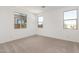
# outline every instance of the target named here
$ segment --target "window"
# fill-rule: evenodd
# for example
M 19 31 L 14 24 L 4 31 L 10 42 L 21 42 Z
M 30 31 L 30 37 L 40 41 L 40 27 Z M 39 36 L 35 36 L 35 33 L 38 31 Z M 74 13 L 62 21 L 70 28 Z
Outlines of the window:
M 39 17 L 38 18 L 38 28 L 42 28 L 43 26 L 43 17 L 41 16 Z
M 25 14 L 19 13 L 15 13 L 14 17 L 15 23 L 14 21 L 15 29 L 19 29 L 26 28 L 26 24 L 27 26 L 26 22 L 27 24 L 26 15 Z
M 78 21 L 77 16 L 77 10 L 71 10 L 73 11 L 68 11 L 64 12 L 64 28 L 69 29 L 77 29 L 77 19 Z

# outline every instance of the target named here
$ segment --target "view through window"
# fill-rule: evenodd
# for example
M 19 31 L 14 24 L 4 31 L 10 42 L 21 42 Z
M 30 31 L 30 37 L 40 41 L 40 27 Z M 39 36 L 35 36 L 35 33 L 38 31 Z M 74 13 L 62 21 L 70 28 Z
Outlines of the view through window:
M 38 18 L 38 28 L 42 28 L 43 26 L 43 18 L 44 17 L 40 16 Z
M 77 29 L 77 23 L 78 17 L 77 19 L 78 14 L 77 16 L 77 10 L 70 10 L 72 11 L 68 11 L 64 12 L 64 28 L 67 29 Z
M 14 15 L 14 19 L 15 23 L 14 21 L 15 29 L 21 29 L 26 28 L 27 22 L 27 18 L 25 14 L 19 13 L 15 13 Z

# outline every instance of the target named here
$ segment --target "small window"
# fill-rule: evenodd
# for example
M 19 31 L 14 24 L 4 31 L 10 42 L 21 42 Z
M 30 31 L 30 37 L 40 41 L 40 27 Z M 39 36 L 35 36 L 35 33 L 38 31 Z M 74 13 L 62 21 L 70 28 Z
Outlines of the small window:
M 38 18 L 38 28 L 43 28 L 43 17 L 41 16 L 39 17 Z
M 68 11 L 64 12 L 64 28 L 67 29 L 77 29 L 77 10 L 71 10 L 73 11 Z
M 25 14 L 19 13 L 15 13 L 14 15 L 14 19 L 15 23 L 14 21 L 15 29 L 19 29 L 26 28 L 27 22 L 27 18 Z

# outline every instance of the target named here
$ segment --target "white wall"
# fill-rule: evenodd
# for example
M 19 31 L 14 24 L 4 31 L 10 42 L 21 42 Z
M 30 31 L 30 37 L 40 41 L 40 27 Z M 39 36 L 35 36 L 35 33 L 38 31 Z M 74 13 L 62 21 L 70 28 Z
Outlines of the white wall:
M 44 16 L 44 25 L 43 29 L 39 29 L 35 27 L 37 27 L 36 21 L 37 23 L 36 19 L 36 15 L 35 15 L 31 13 L 26 10 L 15 7 L 0 7 L 0 43 L 9 42 L 7 41 L 15 40 L 21 38 L 27 37 L 32 35 L 37 34 L 45 36 L 52 37 L 64 40 L 72 41 L 79 42 L 79 30 L 71 30 L 63 29 L 63 11 L 75 9 L 79 9 L 78 7 L 69 7 L 68 9 L 68 7 L 61 9 L 53 10 L 39 14 L 42 16 Z M 28 15 L 27 20 L 28 21 L 27 24 L 28 22 L 27 27 L 26 29 L 21 29 L 17 30 L 19 29 L 14 29 L 14 13 L 15 11 L 27 14 Z
M 44 18 L 44 24 L 43 22 L 44 27 L 41 29 L 39 29 L 37 28 L 38 31 L 37 31 L 39 35 L 48 36 L 49 37 L 56 38 L 64 40 L 72 41 L 77 42 L 79 42 L 79 30 L 75 30 L 63 29 L 63 12 L 69 10 L 75 9 L 79 9 L 78 7 L 64 7 L 64 8 L 50 11 L 39 14 L 41 15 L 39 16 L 43 16 Z
M 18 7 L 6 7 L 2 6 L 4 7 L 0 7 L 0 43 L 2 43 L 13 40 L 25 37 L 30 36 L 36 34 L 35 30 L 36 32 L 36 28 L 35 17 L 36 16 L 31 13 L 27 12 L 28 11 L 21 9 L 16 8 Z M 14 29 L 14 14 L 15 10 L 17 12 L 21 12 L 27 14 L 27 24 L 28 22 L 27 27 L 26 29 Z

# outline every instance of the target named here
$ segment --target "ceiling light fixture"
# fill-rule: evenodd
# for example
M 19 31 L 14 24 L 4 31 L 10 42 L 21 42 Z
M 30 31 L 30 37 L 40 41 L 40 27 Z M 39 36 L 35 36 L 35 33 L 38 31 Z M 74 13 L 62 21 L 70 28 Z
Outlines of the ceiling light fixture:
M 42 6 L 40 7 L 45 8 L 47 6 Z

